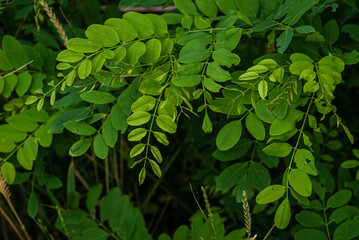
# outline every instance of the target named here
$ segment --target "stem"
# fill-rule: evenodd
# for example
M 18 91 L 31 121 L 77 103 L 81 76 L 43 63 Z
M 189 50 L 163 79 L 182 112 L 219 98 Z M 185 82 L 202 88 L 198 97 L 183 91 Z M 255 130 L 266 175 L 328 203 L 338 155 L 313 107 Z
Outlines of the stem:
M 325 224 L 327 235 L 329 240 L 331 240 L 330 231 L 329 233 L 329 229 L 328 225 L 329 226 L 327 218 L 326 209 L 324 200 L 322 200 L 323 207 L 323 211 Z
M 26 228 L 21 219 L 17 213 L 10 199 L 11 198 L 5 198 L 11 210 L 15 216 L 19 224 L 25 235 L 28 240 L 31 240 L 31 238 L 26 229 Z
M 4 209 L 3 209 L 0 204 L 0 212 L 7 221 L 16 234 L 20 240 L 24 240 L 23 236 L 21 234 L 16 226 L 12 220 L 7 214 Z
M 303 134 L 304 127 L 306 123 L 309 113 L 309 111 L 313 102 L 314 98 L 314 92 L 311 97 L 311 99 L 308 107 L 306 111 L 304 119 L 301 127 L 297 141 L 292 154 L 288 168 L 285 170 L 289 172 L 292 168 L 291 166 L 293 162 L 295 154 L 302 136 Z M 288 197 L 289 182 L 289 178 L 287 176 L 286 187 L 286 196 Z

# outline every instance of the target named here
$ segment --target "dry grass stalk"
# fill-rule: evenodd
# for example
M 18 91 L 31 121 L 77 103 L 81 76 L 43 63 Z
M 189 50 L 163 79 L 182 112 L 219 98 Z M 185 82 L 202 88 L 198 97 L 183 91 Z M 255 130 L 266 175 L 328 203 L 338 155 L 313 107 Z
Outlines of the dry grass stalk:
M 251 215 L 249 206 L 247 197 L 245 192 L 244 190 L 242 194 L 243 196 L 243 201 L 242 199 L 243 205 L 243 210 L 244 214 L 245 224 L 246 231 L 248 235 L 248 239 L 255 239 L 256 235 L 254 238 L 251 238 Z
M 8 186 L 3 178 L 1 174 L 0 175 L 0 192 L 4 197 L 10 208 L 12 212 L 15 216 L 25 235 L 28 240 L 31 240 L 31 238 L 26 229 L 21 219 L 17 213 L 11 201 L 10 196 L 11 198 L 11 193 Z
M 62 25 L 55 14 L 49 6 L 44 0 L 40 0 L 39 2 L 44 9 L 50 19 L 50 20 L 54 25 L 61 38 L 63 41 L 64 46 L 68 46 L 67 45 L 68 38 L 64 29 Z

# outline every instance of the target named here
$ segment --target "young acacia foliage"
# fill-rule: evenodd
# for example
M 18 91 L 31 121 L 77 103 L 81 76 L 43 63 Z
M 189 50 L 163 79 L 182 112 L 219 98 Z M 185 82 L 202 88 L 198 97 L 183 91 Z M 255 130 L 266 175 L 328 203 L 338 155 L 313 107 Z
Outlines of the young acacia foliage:
M 0 79 L 0 91 L 8 99 L 14 89 L 20 100 L 13 98 L 5 109 L 9 109 L 6 124 L 2 124 L 0 152 L 4 153 L 1 163 L 1 172 L 10 185 L 16 178 L 15 161 L 26 170 L 32 170 L 39 146 L 50 147 L 52 134 L 64 134 L 64 129 L 78 136 L 68 153 L 71 157 L 79 157 L 92 152 L 100 159 L 108 159 L 111 150 L 119 145 L 119 135 L 124 134 L 131 145 L 129 153 L 131 167 L 139 166 L 138 183 L 144 183 L 148 169 L 160 178 L 162 174 L 161 163 L 165 157 L 164 150 L 171 143 L 170 135 L 180 131 L 182 118 L 201 119 L 202 133 L 211 138 L 216 148 L 211 157 L 221 162 L 222 169 L 216 173 L 215 186 L 218 195 L 228 195 L 241 203 L 244 190 L 251 199 L 255 199 L 255 213 L 265 212 L 272 217 L 276 228 L 285 229 L 295 219 L 300 225 L 292 232 L 298 240 L 311 236 L 316 239 L 351 239 L 359 235 L 358 231 L 354 226 L 358 224 L 359 212 L 357 206 L 348 205 L 353 196 L 358 197 L 358 175 L 353 179 L 336 187 L 330 170 L 335 159 L 321 149 L 339 150 L 342 142 L 328 139 L 337 137 L 340 130 L 353 144 L 354 138 L 342 121 L 333 102 L 337 85 L 342 84 L 345 67 L 359 62 L 358 52 L 349 44 L 345 46 L 338 44 L 341 29 L 352 42 L 358 40 L 356 33 L 357 25 L 345 23 L 356 16 L 355 12 L 346 19 L 340 20 L 321 18 L 321 14 L 339 8 L 336 0 L 289 0 L 283 1 L 247 0 L 173 0 L 176 10 L 162 15 L 131 12 L 88 26 L 84 36 L 70 38 L 65 49 L 56 55 L 58 75 L 45 86 L 39 83 L 45 78 L 28 70 L 42 70 L 37 60 L 15 74 Z M 109 236 L 122 239 L 150 239 L 138 209 L 129 207 L 128 211 L 134 213 L 121 215 L 124 206 L 131 206 L 118 188 L 113 188 L 99 204 L 100 219 L 90 217 L 101 195 L 102 184 L 89 189 L 86 200 L 87 212 L 77 209 L 79 198 L 74 192 L 75 187 L 72 180 L 67 187 L 68 199 L 77 200 L 64 213 L 58 211 L 59 217 L 55 226 L 69 238 L 84 239 L 94 234 L 105 240 Z M 235 231 L 226 236 L 219 214 L 215 214 L 205 223 L 196 214 L 192 220 L 192 229 L 182 225 L 175 234 L 173 239 L 236 239 L 244 237 L 241 231 Z M 0 57 L 5 60 L 1 62 L 0 69 L 8 71 L 18 68 L 35 58 L 40 45 L 31 48 L 22 46 L 14 37 L 5 36 Z M 251 40 L 266 44 L 267 54 L 254 54 L 253 62 L 240 58 Z M 58 178 L 43 174 L 45 179 L 39 181 L 49 189 L 61 187 Z M 28 215 L 35 217 L 37 213 L 37 201 L 32 189 L 29 201 Z M 357 168 L 357 160 L 349 160 L 342 163 L 342 168 Z M 15 104 L 25 99 L 28 107 Z M 108 205 L 115 206 L 114 210 L 121 218 L 111 212 Z M 321 121 L 330 121 L 329 130 Z M 158 239 L 171 239 L 166 235 L 161 235 Z M 108 222 L 109 230 L 100 224 Z M 17 48 L 16 55 L 8 51 Z M 10 159 L 16 152 L 17 160 Z M 74 170 L 69 171 L 69 176 L 74 176 Z M 47 113 L 51 109 L 51 116 Z

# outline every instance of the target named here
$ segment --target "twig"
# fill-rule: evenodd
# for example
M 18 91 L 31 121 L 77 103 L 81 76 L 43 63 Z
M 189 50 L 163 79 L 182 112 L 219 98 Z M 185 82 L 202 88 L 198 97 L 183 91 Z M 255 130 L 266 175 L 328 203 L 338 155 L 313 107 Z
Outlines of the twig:
M 7 214 L 1 206 L 0 204 L 0 212 L 9 224 L 16 234 L 20 240 L 24 240 L 23 236 L 21 234 L 16 226 L 13 222 L 12 220 Z
M 117 153 L 116 148 L 113 148 L 113 171 L 114 177 L 116 184 L 117 187 L 120 187 L 120 181 L 118 171 L 117 157 Z M 121 189 L 122 193 L 124 190 L 122 187 Z
M 60 36 L 60 37 L 63 41 L 64 46 L 68 45 L 67 44 L 68 38 L 64 29 L 62 25 L 58 19 L 56 15 L 49 6 L 44 0 L 41 0 L 39 1 L 42 6 L 50 19 L 50 20 L 54 25 L 56 29 Z
M 150 192 L 147 196 L 142 205 L 141 206 L 142 209 L 146 207 L 146 206 L 149 202 L 156 190 L 159 186 L 161 183 L 164 176 L 167 172 L 174 161 L 182 150 L 182 148 L 179 148 L 172 156 L 168 163 L 165 167 L 163 171 L 162 172 L 162 177 L 157 179 L 156 183 L 155 184 L 152 188 Z
M 109 181 L 109 166 L 108 161 L 109 163 L 108 157 L 108 155 L 105 159 L 105 175 L 106 191 L 108 194 L 110 186 Z
M 4 78 L 10 75 L 15 73 L 25 67 L 33 62 L 35 60 L 32 60 L 30 61 L 17 69 L 5 75 L 0 77 L 0 79 L 3 78 Z
M 90 186 L 89 185 L 79 172 L 76 168 L 75 170 L 75 174 L 76 176 L 82 184 L 86 189 L 87 191 L 90 190 Z
M 0 175 L 0 192 L 3 196 L 8 204 L 11 210 L 18 222 L 25 235 L 28 240 L 31 240 L 31 238 L 26 229 L 26 228 L 21 219 L 17 213 L 12 203 L 10 198 L 11 194 L 9 188 L 6 183 L 1 174 Z
M 267 238 L 270 234 L 273 229 L 274 229 L 275 225 L 274 223 L 273 225 L 263 239 L 264 240 L 268 239 Z

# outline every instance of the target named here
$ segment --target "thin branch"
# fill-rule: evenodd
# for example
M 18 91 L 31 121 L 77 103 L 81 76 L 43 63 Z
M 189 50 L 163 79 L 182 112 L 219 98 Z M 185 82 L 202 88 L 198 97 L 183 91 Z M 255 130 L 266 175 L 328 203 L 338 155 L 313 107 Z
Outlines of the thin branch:
M 4 78 L 13 74 L 25 67 L 33 62 L 35 60 L 31 60 L 31 61 L 27 63 L 15 70 L 5 75 L 0 77 L 0 79 L 3 78 Z
M 4 210 L 1 206 L 0 204 L 0 212 L 7 221 L 16 234 L 20 240 L 24 240 L 24 238 L 23 237 L 14 223 Z

